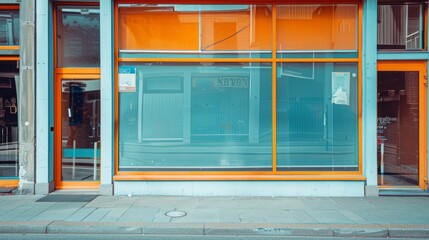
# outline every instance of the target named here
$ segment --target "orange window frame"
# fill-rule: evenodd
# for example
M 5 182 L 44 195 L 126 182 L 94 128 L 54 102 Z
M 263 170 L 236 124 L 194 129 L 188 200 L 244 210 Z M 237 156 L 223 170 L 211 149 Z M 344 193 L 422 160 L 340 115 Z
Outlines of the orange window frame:
M 61 80 L 65 78 L 82 79 L 101 79 L 100 68 L 83 68 L 65 67 L 59 68 L 57 60 L 58 53 L 57 30 L 57 19 L 58 21 L 57 10 L 58 6 L 99 6 L 98 3 L 63 2 L 61 3 L 55 3 L 53 7 L 53 13 L 54 59 L 54 99 L 61 99 Z M 55 101 L 54 104 L 54 175 L 55 188 L 58 190 L 65 189 L 98 189 L 101 181 L 62 181 L 62 160 L 61 123 L 61 101 Z M 102 173 L 100 170 L 100 177 Z
M 0 5 L 0 10 L 20 10 L 19 5 Z M 0 46 L 0 50 L 19 50 L 20 48 L 20 46 L 18 45 L 14 45 L 8 46 L 2 45 L 4 46 Z
M 362 97 L 362 22 L 363 6 L 361 1 L 341 1 L 341 4 L 346 3 L 354 3 L 358 5 L 357 47 L 358 57 L 346 59 L 338 58 L 328 58 L 313 59 L 303 58 L 277 59 L 276 25 L 276 3 L 279 1 L 249 1 L 249 4 L 273 4 L 272 13 L 272 57 L 261 59 L 244 59 L 240 58 L 236 59 L 222 58 L 207 59 L 191 58 L 186 59 L 180 58 L 120 58 L 119 53 L 118 4 L 131 2 L 127 0 L 116 0 L 114 8 L 114 73 L 115 71 L 114 87 L 114 181 L 148 180 L 230 180 L 285 180 L 308 181 L 316 180 L 327 181 L 362 181 L 366 179 L 363 175 L 362 162 L 362 105 L 361 101 Z M 272 144 L 272 171 L 179 171 L 159 171 L 149 172 L 127 171 L 119 171 L 119 106 L 118 75 L 119 62 L 187 62 L 191 63 L 212 62 L 230 62 L 234 63 L 247 62 L 268 62 L 272 63 L 272 126 L 273 133 Z M 277 109 L 276 102 L 276 94 L 277 90 L 276 81 L 276 67 L 278 62 L 351 62 L 357 64 L 358 72 L 358 150 L 358 171 L 340 171 L 336 172 L 314 171 L 285 172 L 277 170 L 276 147 L 276 113 Z M 305 4 L 336 3 L 340 3 L 333 1 L 316 0 L 307 2 Z M 197 4 L 219 4 L 219 1 L 208 1 L 200 2 Z M 144 3 L 168 3 L 165 1 L 148 0 Z M 184 0 L 174 2 L 178 4 L 195 3 L 195 2 Z M 291 1 L 290 3 L 296 3 L 303 4 L 302 1 Z
M 419 71 L 419 186 L 421 189 L 428 190 L 427 175 L 427 109 L 427 61 L 407 60 L 388 60 L 386 61 L 379 61 L 377 64 L 377 71 Z M 390 186 L 379 186 L 383 188 L 387 188 Z

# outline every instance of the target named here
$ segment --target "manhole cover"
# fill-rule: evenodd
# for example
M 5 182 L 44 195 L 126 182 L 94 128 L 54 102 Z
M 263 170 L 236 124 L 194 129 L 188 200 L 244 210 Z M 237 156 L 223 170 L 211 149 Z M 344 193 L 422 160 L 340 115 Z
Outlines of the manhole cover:
M 166 216 L 175 218 L 182 217 L 186 216 L 186 212 L 182 211 L 178 211 L 176 210 L 174 211 L 170 211 L 165 213 Z

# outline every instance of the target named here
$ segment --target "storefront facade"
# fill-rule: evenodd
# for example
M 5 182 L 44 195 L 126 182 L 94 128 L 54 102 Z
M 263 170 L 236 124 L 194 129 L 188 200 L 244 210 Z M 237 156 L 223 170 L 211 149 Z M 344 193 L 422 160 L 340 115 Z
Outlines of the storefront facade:
M 378 195 L 380 191 L 397 190 L 427 191 L 427 116 L 426 78 L 429 55 L 427 44 L 427 5 L 422 1 L 405 3 L 381 1 L 344 1 L 274 2 L 260 1 L 229 3 L 210 1 L 201 4 L 109 0 L 105 1 L 37 1 L 35 6 L 37 35 L 35 107 L 36 111 L 35 193 L 46 194 L 57 189 L 97 189 L 102 194 L 128 195 L 133 194 L 276 196 L 351 196 Z

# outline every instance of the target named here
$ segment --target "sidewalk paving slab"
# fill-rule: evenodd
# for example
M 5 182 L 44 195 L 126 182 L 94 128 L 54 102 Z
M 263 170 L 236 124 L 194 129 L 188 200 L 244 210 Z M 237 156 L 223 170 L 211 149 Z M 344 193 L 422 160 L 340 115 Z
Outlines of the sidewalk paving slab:
M 0 215 L 0 235 L 9 234 L 100 234 L 107 235 L 122 234 L 131 236 L 146 235 L 209 236 L 233 236 L 288 237 L 292 236 L 313 237 L 388 238 L 429 238 L 429 197 L 381 197 L 339 198 L 329 197 L 323 198 L 285 197 L 212 197 L 168 196 L 134 196 L 130 197 L 120 196 L 101 196 L 88 203 L 71 203 L 67 202 L 49 203 L 35 202 L 42 196 L 1 196 L 0 201 L 1 209 L 7 210 L 7 213 Z M 165 216 L 165 213 L 172 210 L 186 211 L 187 215 L 181 218 Z

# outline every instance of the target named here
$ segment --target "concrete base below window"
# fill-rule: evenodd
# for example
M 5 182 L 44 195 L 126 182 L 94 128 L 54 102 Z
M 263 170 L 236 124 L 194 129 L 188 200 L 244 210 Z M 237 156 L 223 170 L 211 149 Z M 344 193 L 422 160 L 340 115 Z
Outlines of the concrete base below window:
M 379 190 L 378 186 L 365 186 L 365 196 L 379 196 Z
M 113 195 L 113 184 L 100 184 L 99 189 L 99 193 L 100 195 L 111 196 Z
M 35 194 L 38 195 L 46 195 L 54 191 L 55 190 L 55 186 L 54 182 L 51 182 L 47 183 L 36 183 L 35 186 Z
M 364 196 L 365 192 L 364 181 L 116 181 L 114 188 L 114 195 L 175 195 L 198 196 Z
M 22 182 L 22 180 L 21 179 L 18 186 L 18 190 L 15 193 L 15 194 L 20 195 L 33 195 L 35 192 L 35 183 L 33 182 Z

